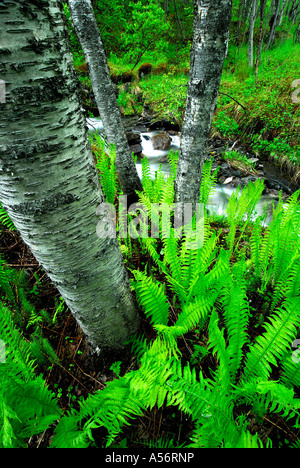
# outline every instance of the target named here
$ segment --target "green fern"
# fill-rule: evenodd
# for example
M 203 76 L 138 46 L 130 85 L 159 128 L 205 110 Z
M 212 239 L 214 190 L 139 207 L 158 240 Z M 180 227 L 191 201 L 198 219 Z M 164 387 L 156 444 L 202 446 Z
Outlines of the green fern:
M 61 415 L 53 394 L 48 390 L 42 377 L 35 375 L 35 364 L 32 360 L 30 350 L 30 346 L 23 338 L 14 326 L 11 316 L 11 312 L 0 303 L 0 337 L 5 345 L 5 363 L 0 365 L 0 447 L 5 448 L 17 448 L 26 446 L 26 440 L 35 435 L 44 431 L 58 419 Z
M 0 225 L 7 227 L 10 231 L 15 231 L 16 229 L 12 221 L 0 202 Z
M 268 379 L 272 371 L 271 365 L 277 365 L 287 351 L 291 343 L 297 338 L 297 331 L 300 325 L 300 297 L 286 299 L 282 306 L 275 311 L 275 312 L 264 325 L 265 333 L 259 336 L 251 347 L 246 356 L 246 364 L 244 372 L 244 376 L 246 380 L 252 379 L 254 375 L 265 381 Z
M 143 307 L 146 316 L 151 318 L 151 323 L 155 325 L 160 324 L 167 325 L 169 316 L 169 306 L 167 298 L 163 289 L 162 285 L 155 281 L 150 277 L 149 278 L 146 274 L 136 270 L 133 273 L 137 282 L 133 285 L 136 293 L 139 305 Z
M 212 174 L 213 157 L 209 160 L 205 161 L 203 166 L 201 179 L 200 192 L 200 196 L 199 203 L 203 203 L 205 207 L 208 204 L 209 198 L 214 192 L 216 188 L 217 182 L 217 177 L 219 169 L 218 167 Z
M 115 167 L 116 153 L 115 146 L 111 145 L 107 154 L 105 148 L 105 142 L 100 136 L 95 133 L 93 136 L 94 140 L 92 142 L 96 143 L 96 148 L 94 152 L 96 157 L 96 166 L 99 172 L 101 185 L 106 198 L 107 203 L 113 204 L 117 193 L 119 188 L 117 178 L 116 165 Z

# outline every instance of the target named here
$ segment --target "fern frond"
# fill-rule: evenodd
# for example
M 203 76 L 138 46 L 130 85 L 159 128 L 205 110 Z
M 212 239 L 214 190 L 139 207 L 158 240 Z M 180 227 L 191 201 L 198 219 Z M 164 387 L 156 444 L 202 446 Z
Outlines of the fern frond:
M 167 342 L 159 336 L 153 343 L 143 357 L 140 369 L 133 376 L 130 381 L 130 386 L 133 393 L 138 400 L 143 402 L 148 407 L 152 409 L 156 404 L 159 408 L 163 406 L 168 394 L 168 388 L 166 387 L 166 383 L 173 373 L 172 367 L 174 358 L 171 357 L 170 350 L 166 347 Z
M 266 382 L 271 372 L 271 365 L 277 365 L 278 360 L 280 360 L 288 350 L 291 344 L 297 336 L 297 329 L 300 324 L 300 297 L 289 298 L 283 303 L 282 307 L 278 308 L 275 312 L 264 325 L 265 333 L 259 336 L 251 347 L 246 356 L 244 375 L 245 379 L 248 380 L 257 376 Z
M 170 165 L 170 176 L 173 182 L 176 180 L 177 172 L 177 168 L 179 156 L 179 152 L 178 151 L 174 152 L 175 151 L 171 150 L 167 157 Z
M 172 375 L 166 384 L 169 388 L 168 403 L 171 405 L 178 405 L 180 410 L 190 415 L 196 423 L 196 428 L 191 437 L 192 443 L 189 447 L 197 448 L 206 447 L 204 448 L 231 447 L 236 447 L 240 441 L 244 428 L 243 424 L 239 425 L 234 421 L 233 412 L 234 405 L 231 397 L 221 390 L 219 386 L 212 387 L 210 382 L 204 379 L 202 373 L 199 374 L 199 381 L 195 369 L 190 368 L 189 364 L 182 369 L 179 362 L 176 368 L 174 363 Z
M 220 330 L 219 325 L 219 320 L 218 315 L 213 308 L 208 327 L 209 338 L 208 343 L 208 349 L 212 350 L 212 354 L 216 354 L 219 362 L 216 381 L 222 382 L 222 390 L 226 390 L 230 383 L 230 375 L 229 371 L 230 367 L 229 355 L 226 348 L 226 344 L 224 336 L 224 329 Z
M 0 202 L 0 225 L 7 227 L 8 229 L 12 231 L 16 231 L 16 229 L 12 221 Z
M 67 448 L 89 448 L 91 443 L 88 433 L 81 429 L 80 424 L 81 419 L 79 415 L 74 411 L 66 415 L 61 418 L 58 424 L 55 429 L 53 438 L 50 447 L 55 449 L 56 448 L 62 449 Z
M 199 203 L 203 203 L 205 207 L 208 204 L 209 198 L 214 192 L 217 184 L 217 177 L 219 169 L 218 167 L 212 175 L 212 171 L 213 157 L 209 160 L 205 160 L 202 171 L 200 190 L 200 196 Z
M 0 364 L 0 400 L 1 404 L 0 413 L 0 446 L 5 447 L 23 447 L 26 439 L 45 430 L 59 418 L 61 414 L 54 396 L 46 386 L 42 376 L 35 376 L 35 364 L 31 359 L 30 350 L 30 346 L 22 337 L 15 327 L 11 317 L 11 312 L 0 303 L 0 337 L 5 345 L 5 363 Z
M 168 321 L 169 313 L 169 305 L 164 290 L 162 286 L 159 282 L 155 281 L 144 273 L 137 270 L 133 271 L 136 281 L 133 285 L 136 292 L 138 302 L 145 312 L 146 316 L 151 318 L 151 323 L 155 325 L 167 325 Z
M 298 356 L 296 360 L 292 353 L 288 353 L 283 359 L 281 363 L 282 370 L 282 374 L 280 378 L 280 382 L 287 387 L 290 388 L 294 386 L 300 388 L 300 361 Z
M 298 398 L 296 398 L 293 389 L 287 387 L 275 381 L 265 381 L 261 380 L 257 381 L 251 380 L 242 384 L 241 387 L 236 389 L 236 397 L 242 397 L 248 404 L 252 404 L 254 408 L 257 404 L 257 401 L 260 400 L 260 405 L 262 408 L 263 412 L 262 416 L 268 412 L 280 413 L 282 417 L 286 418 L 287 420 L 294 417 L 299 421 L 300 415 L 300 402 Z
M 30 345 L 22 338 L 21 334 L 17 331 L 13 322 L 10 310 L 2 305 L 0 301 L 0 338 L 6 346 L 6 362 L 10 362 L 14 367 L 16 373 L 21 375 L 26 381 L 30 381 L 34 375 L 34 364 L 30 355 Z M 4 369 L 8 370 L 8 366 Z
M 206 293 L 201 296 L 197 297 L 194 302 L 189 302 L 187 305 L 183 306 L 182 312 L 179 315 L 175 325 L 179 330 L 181 335 L 182 335 L 192 330 L 197 326 L 201 328 L 203 327 L 211 311 L 218 294 L 218 291 L 214 291 L 207 295 Z
M 224 316 L 228 337 L 228 346 L 227 351 L 229 358 L 229 368 L 232 378 L 235 377 L 241 365 L 244 355 L 243 348 L 248 342 L 249 338 L 247 332 L 250 314 L 249 303 L 246 293 L 246 289 L 242 282 L 241 278 L 236 280 L 227 288 L 225 288 L 220 299 L 223 307 Z
M 163 188 L 160 195 L 159 200 L 160 203 L 165 203 L 171 206 L 174 201 L 175 192 L 174 189 L 174 182 L 172 178 L 170 176 L 167 180 L 166 182 L 164 179 L 164 183 Z
M 151 172 L 150 164 L 147 158 L 143 158 L 141 161 L 142 169 L 142 180 L 143 188 L 145 193 L 151 201 L 151 202 L 155 202 L 153 199 L 154 192 L 153 187 L 153 182 Z

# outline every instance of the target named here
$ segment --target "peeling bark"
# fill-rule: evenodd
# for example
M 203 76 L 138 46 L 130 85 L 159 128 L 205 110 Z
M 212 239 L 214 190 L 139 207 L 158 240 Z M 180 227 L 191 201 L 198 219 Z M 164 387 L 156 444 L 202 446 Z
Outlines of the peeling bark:
M 115 144 L 116 148 L 116 168 L 123 192 L 127 195 L 130 203 L 137 201 L 136 190 L 141 191 L 142 187 L 127 140 L 113 85 L 111 81 L 105 52 L 90 0 L 69 0 L 69 5 L 75 29 L 79 39 L 89 67 L 91 79 L 95 97 L 108 141 L 111 144 Z
M 181 148 L 176 183 L 176 198 L 179 203 L 197 203 L 199 199 L 201 177 L 207 142 L 215 109 L 224 61 L 227 49 L 232 8 L 232 0 L 194 0 L 194 36 L 191 57 L 191 66 L 186 109 L 182 132 Z
M 0 104 L 0 199 L 27 245 L 58 288 L 93 347 L 102 350 L 120 348 L 129 335 L 136 332 L 139 322 L 131 294 L 127 275 L 117 241 L 109 238 L 100 239 L 95 232 L 98 222 L 104 227 L 109 221 L 96 215 L 97 208 L 104 200 L 88 139 L 84 116 L 81 110 L 80 92 L 68 46 L 61 0 L 4 0 L 0 5 L 0 52 L 2 65 L 0 78 L 6 82 L 6 104 Z

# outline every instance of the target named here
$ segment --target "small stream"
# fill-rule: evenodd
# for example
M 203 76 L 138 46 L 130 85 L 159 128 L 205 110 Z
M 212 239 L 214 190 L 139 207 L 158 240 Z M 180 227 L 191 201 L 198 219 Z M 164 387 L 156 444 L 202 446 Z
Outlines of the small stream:
M 170 171 L 170 166 L 166 161 L 168 153 L 172 150 L 177 152 L 180 148 L 180 133 L 170 132 L 171 143 L 168 149 L 162 150 L 158 150 L 153 147 L 152 137 L 158 134 L 159 130 L 148 131 L 144 126 L 137 126 L 138 131 L 133 128 L 133 133 L 137 133 L 140 138 L 141 154 L 137 161 L 136 167 L 139 177 L 142 178 L 142 170 L 141 157 L 146 156 L 150 164 L 151 173 L 154 180 L 155 172 L 160 168 L 163 174 L 168 178 Z M 210 213 L 214 213 L 220 215 L 224 215 L 229 200 L 237 185 L 231 184 L 232 181 L 236 180 L 234 176 L 236 171 L 232 170 L 231 177 L 223 178 L 225 183 L 218 183 L 214 192 L 210 198 L 207 208 Z M 263 195 L 257 206 L 257 211 L 256 216 L 262 215 L 268 210 L 265 224 L 269 224 L 272 218 L 272 203 L 277 201 L 274 195 L 275 190 L 267 190 L 269 193 Z M 87 121 L 88 128 L 90 133 L 98 132 L 104 137 L 104 128 L 100 118 L 94 118 Z M 278 171 L 270 162 L 265 162 L 259 166 L 265 168 L 267 173 L 275 176 L 275 180 L 283 180 L 284 188 L 287 181 L 278 175 Z M 293 191 L 286 187 L 287 195 Z M 270 181 L 266 184 L 270 186 Z M 282 188 L 277 185 L 277 189 Z

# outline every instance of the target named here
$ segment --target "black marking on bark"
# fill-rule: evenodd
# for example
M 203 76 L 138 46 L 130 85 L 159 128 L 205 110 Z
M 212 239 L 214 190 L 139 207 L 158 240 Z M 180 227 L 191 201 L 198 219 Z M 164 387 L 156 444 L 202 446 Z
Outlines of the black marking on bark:
M 31 202 L 27 202 L 23 203 L 18 206 L 18 212 L 24 215 L 42 215 L 51 212 L 55 211 L 59 208 L 63 206 L 70 205 L 76 201 L 80 198 L 70 193 L 65 194 L 60 192 L 56 194 L 47 198 L 41 199 L 37 201 Z

